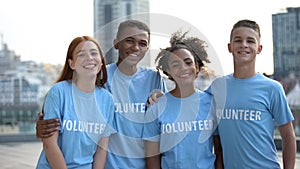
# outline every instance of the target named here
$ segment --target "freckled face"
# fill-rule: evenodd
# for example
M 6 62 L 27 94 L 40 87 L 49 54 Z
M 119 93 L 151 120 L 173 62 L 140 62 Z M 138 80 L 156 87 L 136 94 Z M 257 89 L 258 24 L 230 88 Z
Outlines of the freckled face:
M 194 58 L 190 52 L 188 50 L 184 49 L 180 49 L 172 52 L 172 53 L 168 60 L 168 69 L 167 71 L 170 77 L 171 76 L 173 78 L 177 85 L 181 85 L 194 84 L 194 81 L 196 77 L 196 74 L 198 70 L 195 64 Z
M 100 52 L 97 46 L 94 42 L 90 41 L 84 41 L 80 43 L 79 43 L 77 47 L 75 49 L 73 53 L 73 59 L 69 61 L 70 66 L 78 75 L 79 76 L 89 76 L 96 77 L 100 70 L 102 65 L 102 61 L 101 59 Z

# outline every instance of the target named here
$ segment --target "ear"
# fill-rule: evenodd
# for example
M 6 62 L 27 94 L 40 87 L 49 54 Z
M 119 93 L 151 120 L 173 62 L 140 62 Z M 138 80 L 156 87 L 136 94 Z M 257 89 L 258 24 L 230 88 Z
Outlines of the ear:
M 196 67 L 196 74 L 197 76 L 200 71 L 200 69 L 198 65 L 194 66 Z
M 68 63 L 71 69 L 74 70 L 75 68 L 75 63 L 72 59 L 68 59 Z
M 258 48 L 257 54 L 260 54 L 262 50 L 263 46 L 261 45 L 259 45 Z
M 228 42 L 227 47 L 229 52 L 232 53 L 231 46 L 230 42 L 229 44 Z
M 116 39 L 113 40 L 114 48 L 117 49 L 118 49 L 118 45 L 119 41 Z

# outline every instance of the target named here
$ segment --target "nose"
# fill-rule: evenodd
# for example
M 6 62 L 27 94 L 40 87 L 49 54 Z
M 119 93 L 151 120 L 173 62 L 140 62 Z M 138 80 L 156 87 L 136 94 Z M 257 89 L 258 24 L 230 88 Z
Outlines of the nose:
M 94 57 L 89 53 L 87 53 L 86 55 L 86 59 L 90 60 Z
M 131 47 L 133 51 L 137 51 L 140 50 L 140 47 L 138 43 L 136 43 L 132 44 L 132 47 Z
M 242 45 L 243 47 L 247 47 L 248 45 L 247 41 L 245 39 L 243 42 L 242 40 Z
M 188 67 L 189 66 L 185 63 L 182 63 L 180 67 L 181 67 L 182 70 L 186 70 Z

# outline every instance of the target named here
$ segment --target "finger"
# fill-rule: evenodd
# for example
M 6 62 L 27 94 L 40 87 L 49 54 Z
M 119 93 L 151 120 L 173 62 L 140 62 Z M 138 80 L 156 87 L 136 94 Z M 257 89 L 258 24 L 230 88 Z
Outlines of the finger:
M 164 95 L 165 94 L 161 91 L 157 93 L 157 98 L 158 98 Z
M 152 101 L 153 99 L 153 102 L 157 103 L 158 101 L 157 93 L 153 94 Z
M 45 120 L 45 124 L 51 125 L 52 124 L 59 124 L 59 119 L 55 118 L 53 119 L 51 119 Z
M 55 118 L 53 119 L 43 120 L 39 120 L 37 121 L 38 125 L 45 125 L 59 123 L 59 119 Z
M 51 129 L 56 128 L 61 125 L 60 124 L 59 122 L 55 123 L 52 123 L 44 125 L 46 129 Z
M 51 137 L 54 133 L 54 132 L 51 133 L 42 135 L 42 138 L 47 138 Z
M 155 102 L 151 96 L 148 100 L 150 105 L 154 104 Z
M 41 112 L 38 113 L 38 118 L 39 120 L 43 120 L 43 113 Z
M 58 131 L 58 128 L 48 128 L 46 129 L 41 131 L 42 134 L 41 134 L 43 138 L 46 136 L 54 134 L 54 132 Z

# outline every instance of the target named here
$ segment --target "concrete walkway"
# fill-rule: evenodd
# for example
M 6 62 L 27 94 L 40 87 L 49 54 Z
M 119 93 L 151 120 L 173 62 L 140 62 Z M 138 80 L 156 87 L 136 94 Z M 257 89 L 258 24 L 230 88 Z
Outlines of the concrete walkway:
M 36 142 L 26 142 L 6 143 L 0 143 L 0 163 L 1 169 L 34 169 L 38 160 L 40 153 L 42 149 L 42 142 L 38 141 Z M 300 169 L 300 154 L 297 154 L 297 158 L 296 165 L 295 169 Z M 281 152 L 278 153 L 278 154 L 281 160 Z
M 37 163 L 39 155 L 42 149 L 42 143 L 40 142 L 19 142 L 17 143 L 1 143 L 0 146 L 0 163 L 1 169 L 34 169 Z

